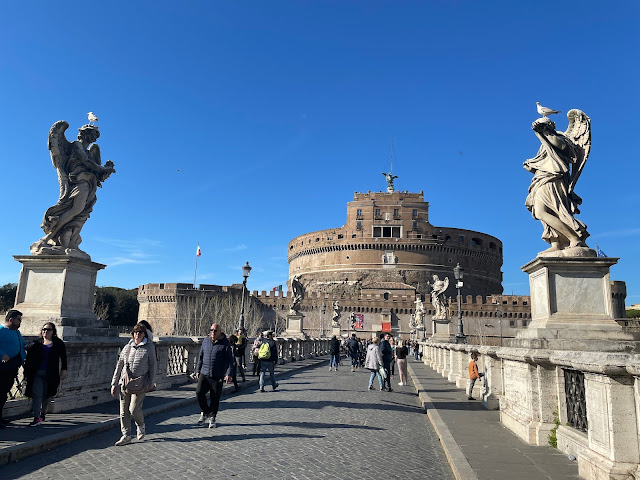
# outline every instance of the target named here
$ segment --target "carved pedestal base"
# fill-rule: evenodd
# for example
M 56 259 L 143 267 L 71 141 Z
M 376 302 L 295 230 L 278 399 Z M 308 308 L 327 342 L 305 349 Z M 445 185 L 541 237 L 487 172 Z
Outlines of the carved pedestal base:
M 106 266 L 84 259 L 59 255 L 41 255 L 37 256 L 13 256 L 22 266 L 17 291 L 15 308 L 23 313 L 21 332 L 27 335 L 39 334 L 44 323 L 50 321 L 56 325 L 59 336 L 65 338 L 80 336 L 117 336 L 117 331 L 108 329 L 108 322 L 98 320 L 93 312 L 94 295 L 97 272 Z
M 622 351 L 634 346 L 634 335 L 623 331 L 621 326 L 614 320 L 609 273 L 609 268 L 617 262 L 618 258 L 560 257 L 539 257 L 522 267 L 523 272 L 529 273 L 531 297 L 532 321 L 527 329 L 519 331 L 515 339 L 511 341 L 511 345 L 526 348 L 541 348 L 561 350 Z
M 447 343 L 455 343 L 455 334 L 451 330 L 451 319 L 436 319 L 432 320 L 433 334 L 430 338 L 430 341 L 434 342 Z
M 296 313 L 287 315 L 287 327 L 285 333 L 282 335 L 291 338 L 307 338 L 303 331 L 303 323 L 304 315 L 300 313 Z

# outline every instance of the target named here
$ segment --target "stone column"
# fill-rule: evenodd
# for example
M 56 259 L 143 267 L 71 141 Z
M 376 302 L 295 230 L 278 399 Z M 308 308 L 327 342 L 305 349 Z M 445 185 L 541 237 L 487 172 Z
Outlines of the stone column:
M 481 347 L 479 350 L 482 355 L 482 367 L 485 375 L 484 382 L 486 386 L 483 392 L 482 399 L 483 406 L 488 409 L 493 410 L 499 409 L 499 403 L 502 396 L 503 389 L 502 372 L 502 361 L 497 356 L 495 347 Z

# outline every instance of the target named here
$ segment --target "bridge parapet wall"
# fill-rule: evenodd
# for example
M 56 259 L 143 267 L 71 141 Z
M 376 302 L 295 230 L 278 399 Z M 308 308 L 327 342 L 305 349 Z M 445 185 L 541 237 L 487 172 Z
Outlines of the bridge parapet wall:
M 517 348 L 423 342 L 421 348 L 423 361 L 459 387 L 468 390 L 470 381 L 467 367 L 471 353 L 478 353 L 478 369 L 485 376 L 477 381 L 471 395 L 481 399 L 485 408 L 500 410 L 501 422 L 515 434 L 531 445 L 547 446 L 550 439 L 555 439 L 558 449 L 577 458 L 580 478 L 591 479 L 639 477 L 640 469 L 640 355 L 636 354 Z

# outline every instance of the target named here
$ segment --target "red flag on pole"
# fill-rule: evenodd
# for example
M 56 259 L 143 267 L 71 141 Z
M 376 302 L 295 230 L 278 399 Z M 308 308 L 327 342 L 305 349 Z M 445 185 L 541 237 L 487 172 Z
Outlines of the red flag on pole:
M 199 245 L 198 243 L 196 255 L 197 257 L 201 256 L 201 250 Z

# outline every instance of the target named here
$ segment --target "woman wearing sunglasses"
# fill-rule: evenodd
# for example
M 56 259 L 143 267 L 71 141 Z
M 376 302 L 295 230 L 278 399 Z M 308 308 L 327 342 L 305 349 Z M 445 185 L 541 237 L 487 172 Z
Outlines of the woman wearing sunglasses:
M 115 369 L 111 384 L 111 393 L 114 397 L 120 385 L 120 416 L 122 437 L 115 443 L 116 447 L 131 443 L 131 415 L 137 426 L 137 439 L 142 440 L 146 434 L 142 406 L 146 392 L 152 390 L 157 367 L 157 363 L 154 344 L 149 337 L 145 324 L 139 323 L 132 330 L 132 338 L 122 350 Z
M 55 325 L 48 321 L 41 330 L 40 337 L 26 347 L 27 355 L 24 370 L 27 383 L 25 395 L 32 398 L 33 420 L 28 426 L 39 426 L 45 419 L 49 398 L 56 395 L 61 380 L 65 379 L 67 375 L 67 363 L 66 348 L 64 342 L 58 338 Z

